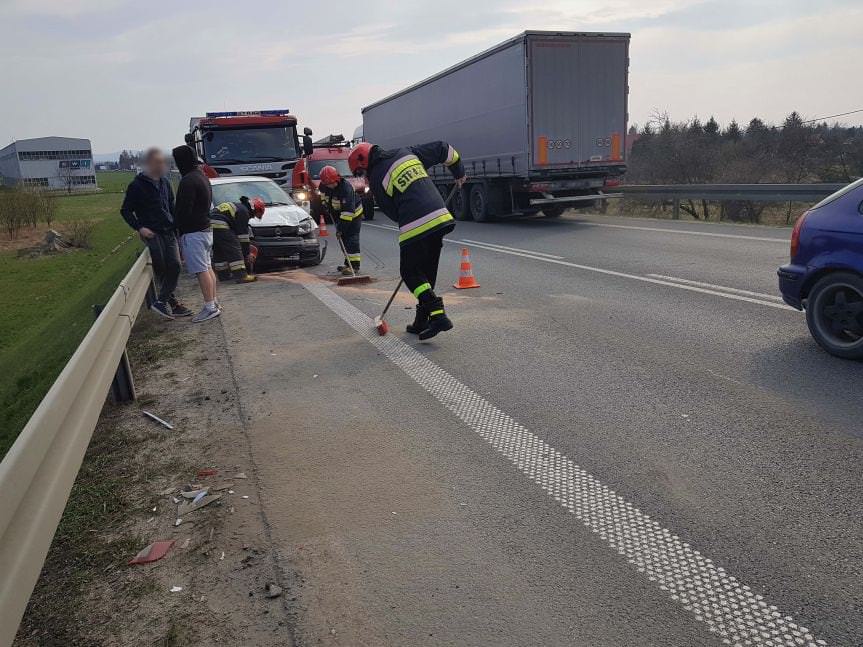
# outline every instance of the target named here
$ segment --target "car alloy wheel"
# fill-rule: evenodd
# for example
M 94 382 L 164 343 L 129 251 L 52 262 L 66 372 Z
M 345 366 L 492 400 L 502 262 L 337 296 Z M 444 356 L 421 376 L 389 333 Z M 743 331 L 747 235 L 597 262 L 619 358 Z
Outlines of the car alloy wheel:
M 807 318 L 811 332 L 820 345 L 833 354 L 848 358 L 863 358 L 863 279 L 852 274 L 836 273 L 821 279 L 812 289 L 807 306 Z

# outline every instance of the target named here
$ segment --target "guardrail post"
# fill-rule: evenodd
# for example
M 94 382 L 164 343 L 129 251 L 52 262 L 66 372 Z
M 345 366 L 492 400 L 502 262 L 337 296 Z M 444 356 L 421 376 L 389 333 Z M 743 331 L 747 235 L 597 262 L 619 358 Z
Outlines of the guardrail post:
M 678 199 L 674 199 L 673 202 L 673 216 L 672 216 L 674 220 L 679 220 L 680 218 L 680 203 Z
M 136 399 L 136 395 L 131 367 L 126 350 L 125 348 L 122 354 L 114 377 L 111 384 L 110 390 L 111 398 L 114 403 L 120 403 L 133 401 Z M 99 304 L 93 306 L 94 318 L 98 318 L 104 306 Z M 152 281 L 149 288 L 152 289 Z

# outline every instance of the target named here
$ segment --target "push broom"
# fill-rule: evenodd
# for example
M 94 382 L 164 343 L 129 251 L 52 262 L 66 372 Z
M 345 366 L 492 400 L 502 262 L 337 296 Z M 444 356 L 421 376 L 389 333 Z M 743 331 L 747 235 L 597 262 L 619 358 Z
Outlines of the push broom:
M 374 321 L 374 325 L 381 337 L 385 335 L 389 332 L 389 327 L 384 318 L 395 297 L 403 283 L 403 279 L 400 279 L 396 287 L 389 298 L 380 316 L 375 317 Z M 454 185 L 445 201 L 445 205 L 447 208 L 458 187 L 458 185 Z
M 337 285 L 341 286 L 346 285 L 369 283 L 372 279 L 366 275 L 357 275 L 353 267 L 353 263 L 349 260 L 345 245 L 343 240 L 341 234 L 337 232 L 336 237 L 342 252 L 344 254 L 346 266 L 350 268 L 351 276 L 342 277 L 337 280 Z

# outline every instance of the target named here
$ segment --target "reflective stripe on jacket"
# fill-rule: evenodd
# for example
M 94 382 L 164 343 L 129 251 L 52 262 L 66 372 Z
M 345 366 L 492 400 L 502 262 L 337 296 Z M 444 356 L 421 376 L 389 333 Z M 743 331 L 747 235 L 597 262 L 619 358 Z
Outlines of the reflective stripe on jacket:
M 372 149 L 369 173 L 369 183 L 377 204 L 388 217 L 399 224 L 399 244 L 404 245 L 437 231 L 451 232 L 455 223 L 432 179 L 428 176 L 427 169 L 438 164 L 446 164 L 454 178 L 464 177 L 464 168 L 457 150 L 446 142 L 438 141 L 412 147 L 385 151 L 376 146 Z
M 331 189 L 321 185 L 320 189 L 322 196 L 322 201 L 334 219 L 338 217 L 337 230 L 342 231 L 354 226 L 359 227 L 364 214 L 362 203 L 350 183 L 342 177 L 338 184 Z

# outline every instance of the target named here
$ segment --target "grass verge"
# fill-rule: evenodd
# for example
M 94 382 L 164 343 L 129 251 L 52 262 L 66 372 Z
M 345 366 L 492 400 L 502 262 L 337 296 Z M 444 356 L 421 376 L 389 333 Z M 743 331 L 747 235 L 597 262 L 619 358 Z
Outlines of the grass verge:
M 125 242 L 131 232 L 118 214 L 125 186 L 131 178 L 131 173 L 100 174 L 97 181 L 104 187 L 101 194 L 59 196 L 57 219 L 59 228 L 65 222 L 84 219 L 96 222 L 91 249 L 34 258 L 19 257 L 13 252 L 0 253 L 0 395 L 0 457 L 4 455 L 93 322 L 92 305 L 105 303 L 129 268 L 141 246 L 135 239 Z M 103 175 L 111 175 L 109 180 L 103 179 Z

